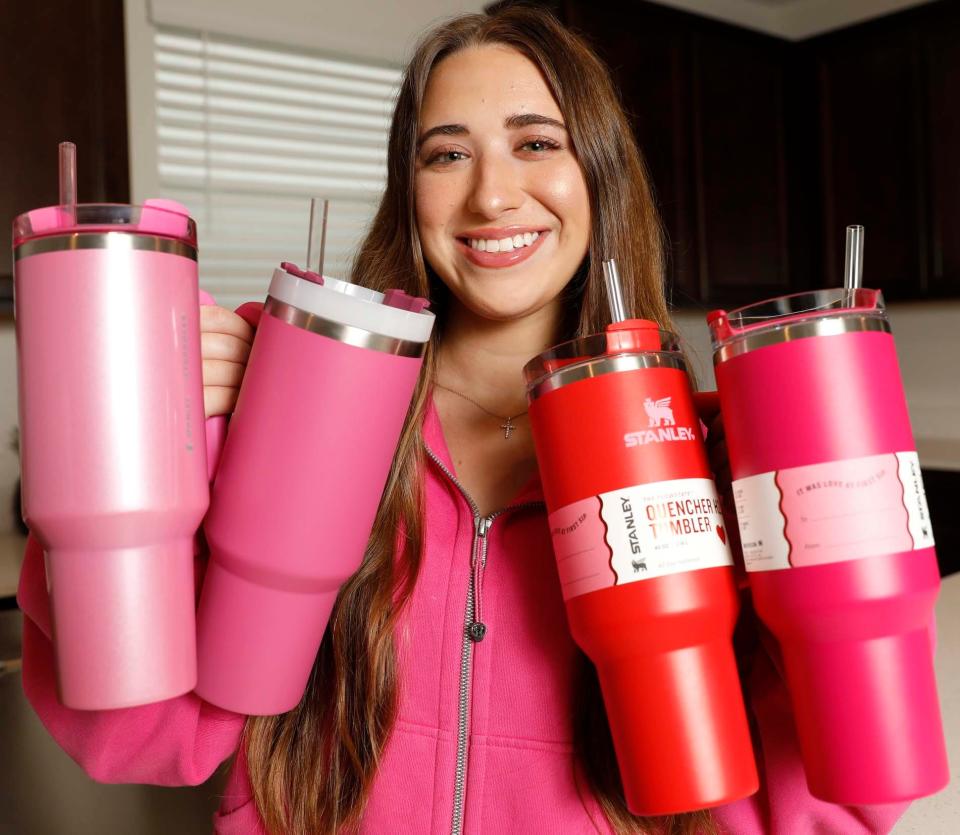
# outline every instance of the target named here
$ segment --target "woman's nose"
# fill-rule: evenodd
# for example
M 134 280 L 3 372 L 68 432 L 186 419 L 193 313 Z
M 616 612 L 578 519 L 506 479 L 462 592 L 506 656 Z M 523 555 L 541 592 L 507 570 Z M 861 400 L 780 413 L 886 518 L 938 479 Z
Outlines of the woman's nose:
M 510 162 L 499 158 L 495 155 L 482 155 L 474 167 L 474 177 L 468 202 L 468 208 L 475 213 L 491 219 L 495 218 L 512 209 L 518 208 L 523 203 L 523 190 L 518 173 Z

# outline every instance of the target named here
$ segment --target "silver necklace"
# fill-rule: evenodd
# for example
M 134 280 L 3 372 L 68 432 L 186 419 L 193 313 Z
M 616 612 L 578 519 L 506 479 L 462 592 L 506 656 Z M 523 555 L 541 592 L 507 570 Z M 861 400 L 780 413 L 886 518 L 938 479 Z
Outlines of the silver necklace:
M 512 421 L 528 413 L 529 409 L 512 416 L 501 416 L 491 411 L 475 400 L 464 394 L 434 381 L 436 386 L 460 397 L 472 403 L 487 414 L 504 422 L 500 427 L 504 432 L 505 439 L 509 439 L 511 432 L 516 428 Z

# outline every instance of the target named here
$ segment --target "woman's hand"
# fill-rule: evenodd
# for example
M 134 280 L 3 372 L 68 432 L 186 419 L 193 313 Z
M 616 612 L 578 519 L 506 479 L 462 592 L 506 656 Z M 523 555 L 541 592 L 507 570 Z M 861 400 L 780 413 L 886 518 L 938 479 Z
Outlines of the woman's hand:
M 215 415 L 230 414 L 235 406 L 254 335 L 252 326 L 237 314 L 225 308 L 213 305 L 201 305 L 200 313 L 202 372 L 205 414 L 208 418 Z

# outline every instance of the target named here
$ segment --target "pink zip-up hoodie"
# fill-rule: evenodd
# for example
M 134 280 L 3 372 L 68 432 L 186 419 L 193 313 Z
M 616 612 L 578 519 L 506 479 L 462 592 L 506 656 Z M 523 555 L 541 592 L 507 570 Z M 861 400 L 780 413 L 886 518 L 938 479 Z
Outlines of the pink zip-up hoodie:
M 433 402 L 423 424 L 427 450 L 425 543 L 421 570 L 411 599 L 396 628 L 400 708 L 360 827 L 363 835 L 413 835 L 533 833 L 613 833 L 587 783 L 572 748 L 573 682 L 578 651 L 568 632 L 539 480 L 535 475 L 505 509 L 483 519 L 458 483 Z M 245 717 L 215 707 L 192 694 L 145 706 L 108 711 L 83 712 L 65 708 L 57 701 L 42 550 L 30 537 L 17 598 L 24 612 L 23 679 L 25 693 L 49 732 L 95 781 L 167 785 L 199 785 L 238 748 Z M 762 785 L 756 796 L 713 810 L 722 831 L 744 834 L 887 833 L 907 805 L 842 807 L 815 800 L 806 787 L 787 692 L 771 659 L 759 648 L 751 663 L 745 692 L 758 735 L 757 755 Z M 213 828 L 222 835 L 265 833 L 251 794 L 243 752 L 238 753 Z

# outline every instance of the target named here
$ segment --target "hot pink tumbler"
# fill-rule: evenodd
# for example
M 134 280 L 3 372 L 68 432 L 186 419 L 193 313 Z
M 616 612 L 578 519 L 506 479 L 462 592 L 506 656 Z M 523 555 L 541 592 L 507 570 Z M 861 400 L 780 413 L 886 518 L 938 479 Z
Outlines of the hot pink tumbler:
M 728 446 L 742 546 L 756 610 L 780 643 L 809 786 L 815 796 L 839 804 L 896 803 L 943 789 L 949 778 L 933 667 L 930 629 L 939 581 L 933 538 L 893 340 L 879 291 L 834 289 L 777 298 L 731 312 L 715 311 L 708 318 L 715 349 L 715 367 Z
M 15 301 L 24 519 L 45 550 L 60 698 L 67 707 L 86 709 L 120 708 L 170 698 L 192 690 L 196 679 L 193 538 L 209 503 L 200 360 L 196 230 L 185 210 L 165 200 L 142 205 L 67 205 L 35 210 L 17 218 L 14 224 Z
M 198 611 L 198 694 L 212 703 L 244 714 L 271 715 L 293 709 L 301 698 L 340 586 L 360 565 L 411 400 L 434 319 L 423 300 L 392 289 L 385 294 L 285 264 L 274 273 L 251 350 L 236 408 L 231 418 L 204 528 L 211 554 Z

